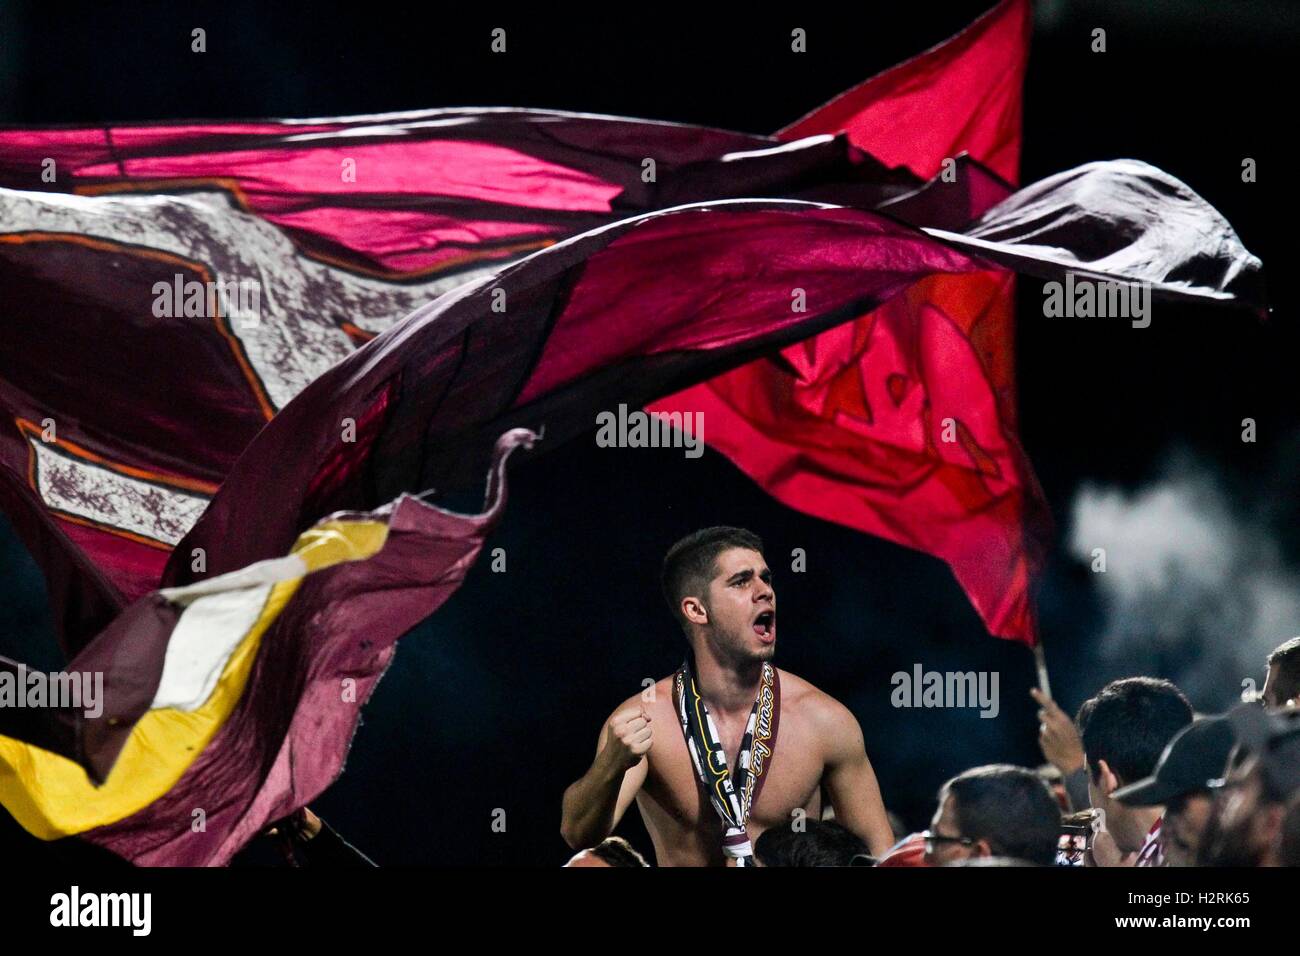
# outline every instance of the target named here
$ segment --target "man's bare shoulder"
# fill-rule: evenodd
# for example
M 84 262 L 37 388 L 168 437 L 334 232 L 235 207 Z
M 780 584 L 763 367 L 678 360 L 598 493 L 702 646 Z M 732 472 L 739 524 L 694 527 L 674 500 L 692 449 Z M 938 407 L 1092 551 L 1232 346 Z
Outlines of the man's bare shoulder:
M 788 671 L 779 668 L 782 712 L 798 714 L 798 719 L 806 722 L 821 735 L 838 738 L 845 736 L 852 738 L 860 735 L 860 728 L 852 712 L 843 704 L 808 681 Z

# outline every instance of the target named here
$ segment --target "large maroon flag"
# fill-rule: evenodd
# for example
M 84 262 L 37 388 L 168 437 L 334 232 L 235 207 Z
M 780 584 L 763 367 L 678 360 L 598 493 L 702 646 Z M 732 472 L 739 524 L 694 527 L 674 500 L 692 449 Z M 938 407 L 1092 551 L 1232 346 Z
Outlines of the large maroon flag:
M 305 386 L 409 313 L 447 291 L 567 237 L 647 211 L 695 200 L 846 192 L 868 205 L 915 190 L 919 179 L 886 171 L 843 139 L 813 139 L 774 153 L 767 138 L 667 124 L 537 111 L 485 109 L 325 122 L 0 131 L 0 216 L 0 272 L 6 289 L 6 313 L 0 325 L 0 502 L 47 573 L 60 633 L 70 653 L 110 621 L 126 603 L 156 587 L 174 546 L 193 525 L 257 432 Z M 224 283 L 258 292 L 256 320 L 243 320 L 208 290 Z M 187 552 L 176 562 L 201 574 L 208 557 Z M 654 182 L 645 182 L 645 157 L 655 159 Z M 291 520 L 307 527 L 314 516 L 294 514 Z

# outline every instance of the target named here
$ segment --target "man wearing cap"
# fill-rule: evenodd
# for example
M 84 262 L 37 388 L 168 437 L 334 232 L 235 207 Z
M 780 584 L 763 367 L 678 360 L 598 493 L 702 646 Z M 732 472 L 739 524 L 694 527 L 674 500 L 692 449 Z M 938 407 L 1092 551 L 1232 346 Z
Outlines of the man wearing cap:
M 1157 838 L 1144 848 L 1151 865 L 1178 866 L 1194 866 L 1201 838 L 1213 808 L 1213 792 L 1209 783 L 1222 777 L 1234 742 L 1232 729 L 1226 717 L 1201 717 L 1175 735 L 1163 752 L 1152 775 L 1114 791 L 1112 799 L 1133 807 L 1166 807 Z
M 1197 857 L 1198 866 L 1280 866 L 1283 826 L 1289 798 L 1300 792 L 1300 711 L 1267 711 L 1251 703 L 1234 708 L 1228 716 L 1237 744 L 1225 779 L 1216 782 L 1217 797 Z

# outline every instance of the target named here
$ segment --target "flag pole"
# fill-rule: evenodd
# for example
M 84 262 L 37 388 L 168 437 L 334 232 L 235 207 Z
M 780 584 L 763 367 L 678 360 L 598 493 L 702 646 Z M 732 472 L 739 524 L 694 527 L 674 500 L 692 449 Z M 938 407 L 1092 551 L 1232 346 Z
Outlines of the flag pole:
M 1052 699 L 1046 663 L 1041 636 L 1039 636 L 1037 641 L 1032 648 L 1036 665 L 1038 686 L 1041 692 L 1046 698 Z

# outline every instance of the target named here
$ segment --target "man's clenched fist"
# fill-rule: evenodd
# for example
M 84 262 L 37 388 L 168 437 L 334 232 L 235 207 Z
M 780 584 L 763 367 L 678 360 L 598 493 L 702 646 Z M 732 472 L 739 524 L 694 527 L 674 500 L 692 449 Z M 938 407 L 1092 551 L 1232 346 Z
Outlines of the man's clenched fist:
M 625 771 L 639 764 L 652 745 L 653 733 L 650 718 L 641 707 L 629 707 L 611 716 L 607 729 L 607 742 L 603 753 L 613 766 Z

